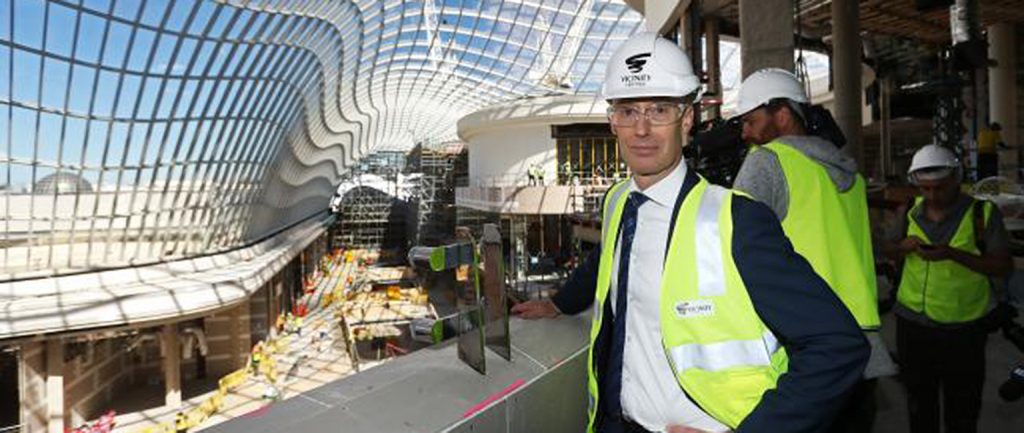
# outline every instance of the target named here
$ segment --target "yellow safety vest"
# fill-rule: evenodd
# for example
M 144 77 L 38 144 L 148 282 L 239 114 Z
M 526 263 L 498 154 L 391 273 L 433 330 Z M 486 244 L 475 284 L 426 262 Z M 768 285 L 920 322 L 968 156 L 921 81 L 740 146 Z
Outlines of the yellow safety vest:
M 732 256 L 732 191 L 712 185 L 701 178 L 681 203 L 666 257 L 660 291 L 659 317 L 662 331 L 662 344 L 679 386 L 704 411 L 730 428 L 736 428 L 757 405 L 765 391 L 775 388 L 778 377 L 787 370 L 788 357 L 774 336 L 756 313 Z M 588 368 L 589 411 L 588 432 L 595 432 L 595 418 L 600 398 L 594 355 L 594 344 L 601 330 L 602 316 L 610 287 L 616 239 L 625 201 L 621 199 L 628 188 L 621 181 L 610 190 L 604 209 L 602 247 L 595 299 Z
M 808 260 L 815 272 L 823 278 L 851 312 L 862 329 L 878 329 L 880 325 L 877 298 L 877 285 L 864 178 L 857 174 L 853 187 L 844 192 L 839 192 L 825 168 L 798 150 L 780 141 L 774 141 L 763 146 L 754 147 L 755 151 L 762 149 L 776 153 L 787 182 L 789 201 L 785 218 L 781 221 L 783 229 L 796 251 Z
M 990 293 L 990 279 L 985 275 L 974 271 L 952 260 L 927 261 L 916 254 L 910 254 L 905 257 L 903 270 L 897 296 L 898 302 L 912 311 L 925 314 L 929 318 L 937 322 L 952 324 L 969 322 L 981 318 L 985 313 L 988 306 Z M 977 247 L 977 237 L 981 234 L 975 233 L 974 222 L 975 206 L 971 205 L 968 209 L 949 243 L 950 247 L 974 254 L 980 253 Z M 914 211 L 921 206 L 922 200 L 919 196 L 914 205 L 907 213 L 907 236 L 915 235 L 929 244 L 933 244 L 912 216 Z M 983 202 L 984 221 L 987 223 L 991 215 L 991 203 Z

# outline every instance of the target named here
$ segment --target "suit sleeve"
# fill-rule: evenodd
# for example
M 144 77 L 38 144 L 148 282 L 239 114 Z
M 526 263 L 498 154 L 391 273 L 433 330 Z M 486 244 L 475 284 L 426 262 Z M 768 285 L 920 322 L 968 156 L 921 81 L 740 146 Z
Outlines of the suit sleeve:
M 733 252 L 738 270 L 746 286 L 756 312 L 785 348 L 789 357 L 788 371 L 779 378 L 776 388 L 765 393 L 753 412 L 738 426 L 737 433 L 820 432 L 828 428 L 854 385 L 860 381 L 869 355 L 869 346 L 852 315 L 830 288 L 814 271 L 806 260 L 795 251 L 771 210 L 763 204 L 735 195 L 733 202 L 734 227 Z
M 789 189 L 779 158 L 773 151 L 758 147 L 754 147 L 747 155 L 738 172 L 733 185 L 734 189 L 747 193 L 756 200 L 766 204 L 775 214 L 779 220 L 785 219 L 789 206 Z
M 596 291 L 597 278 L 601 252 L 600 245 L 590 253 L 581 265 L 574 269 L 566 282 L 551 299 L 557 308 L 564 314 L 575 315 L 585 310 L 593 303 Z

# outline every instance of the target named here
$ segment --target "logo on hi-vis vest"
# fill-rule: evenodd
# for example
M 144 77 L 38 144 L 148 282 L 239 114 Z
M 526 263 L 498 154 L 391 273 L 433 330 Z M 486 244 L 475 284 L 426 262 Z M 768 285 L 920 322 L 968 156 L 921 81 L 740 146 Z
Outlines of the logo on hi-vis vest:
M 698 317 L 710 316 L 714 315 L 714 303 L 709 300 L 694 300 L 696 301 L 677 302 L 675 305 L 675 310 L 677 317 L 681 318 Z

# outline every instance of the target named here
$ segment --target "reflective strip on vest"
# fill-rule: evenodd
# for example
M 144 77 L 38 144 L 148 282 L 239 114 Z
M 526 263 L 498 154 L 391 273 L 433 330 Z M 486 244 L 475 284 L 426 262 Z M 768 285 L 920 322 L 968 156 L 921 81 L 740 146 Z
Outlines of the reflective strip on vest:
M 612 186 L 605 200 L 604 207 L 604 211 L 602 215 L 602 234 L 601 239 L 602 243 L 606 239 L 607 235 L 608 225 L 604 223 L 609 220 L 618 202 L 624 193 L 630 189 L 626 186 L 629 181 L 622 181 Z
M 735 367 L 752 366 L 771 366 L 771 356 L 781 348 L 777 339 L 770 331 L 766 331 L 762 339 L 754 340 L 728 341 L 703 345 L 699 344 L 690 344 L 673 347 L 668 350 L 672 359 L 677 374 L 683 374 L 686 370 L 693 369 L 708 371 L 719 371 Z
M 725 273 L 722 260 L 721 241 L 718 218 L 727 190 L 722 188 L 708 187 L 704 194 L 696 218 L 696 234 L 695 239 L 698 243 L 702 239 L 711 239 L 715 241 L 698 244 L 695 249 L 698 273 L 698 292 L 700 296 L 707 297 L 725 295 Z

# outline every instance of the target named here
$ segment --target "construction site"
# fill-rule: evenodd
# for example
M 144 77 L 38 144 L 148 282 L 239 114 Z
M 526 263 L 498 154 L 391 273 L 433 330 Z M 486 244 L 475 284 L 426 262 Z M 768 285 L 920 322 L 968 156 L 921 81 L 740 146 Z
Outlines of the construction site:
M 985 313 L 964 326 L 985 325 L 978 358 L 977 432 L 1020 432 L 1024 424 L 1024 328 L 1016 318 L 1024 309 L 1024 206 L 1024 3 L 1014 0 L 567 0 L 556 1 L 0 0 L 0 418 L 0 433 L 341 432 L 669 432 L 674 423 L 652 424 L 637 407 L 637 385 L 623 385 L 624 364 L 651 354 L 629 344 L 622 307 L 637 300 L 615 292 L 654 262 L 660 265 L 649 319 L 673 389 L 699 418 L 719 420 L 727 431 L 827 431 L 774 424 L 750 426 L 707 407 L 734 391 L 694 395 L 695 380 L 675 370 L 686 357 L 668 349 L 664 330 L 706 301 L 657 304 L 675 285 L 660 278 L 678 274 L 689 283 L 753 286 L 752 280 L 789 281 L 788 272 L 741 273 L 741 220 L 733 221 L 677 196 L 642 250 L 662 249 L 655 260 L 619 260 L 644 214 L 632 207 L 632 226 L 619 221 L 623 191 L 643 192 L 638 153 L 625 140 L 633 130 L 670 126 L 686 182 L 734 188 L 758 146 L 749 133 L 753 113 L 785 111 L 774 97 L 747 107 L 742 84 L 764 70 L 793 78 L 798 96 L 783 98 L 809 134 L 834 143 L 864 196 L 864 238 L 870 270 L 871 359 L 892 357 L 894 368 L 864 381 L 871 407 L 862 432 L 921 432 L 909 350 L 902 350 L 908 314 L 904 273 L 912 259 L 889 257 L 889 242 L 920 229 L 910 213 L 935 199 L 917 176 L 924 148 L 950 155 L 958 193 L 980 204 L 959 213 L 949 238 L 983 259 L 993 244 L 1005 255 L 1009 273 L 984 273 Z M 683 95 L 608 96 L 611 88 L 654 75 L 656 46 L 667 43 L 679 52 L 694 88 Z M 775 347 L 763 363 L 776 369 L 776 352 L 795 360 L 801 351 L 759 311 L 757 350 Z M 691 342 L 701 375 L 723 372 L 729 341 Z M 794 209 L 807 176 L 797 177 L 776 157 L 786 188 L 782 202 Z M 924 290 L 919 324 L 947 331 L 957 326 L 930 318 Z M 650 34 L 651 47 L 622 61 L 615 54 Z M 811 254 L 790 245 L 813 236 L 785 231 L 786 257 Z M 623 393 L 619 407 L 599 405 L 610 382 Z M 672 269 L 675 251 L 692 251 L 693 266 Z M 733 201 L 770 201 L 739 188 Z M 568 291 L 588 303 L 563 312 Z M 927 288 L 929 269 L 951 256 L 921 264 Z M 800 226 L 776 212 L 781 229 Z M 676 237 L 676 221 L 697 227 Z M 776 374 L 765 396 L 786 382 Z M 524 306 L 550 308 L 534 318 Z M 604 359 L 620 363 L 606 377 Z M 828 254 L 828 231 L 816 251 Z M 613 77 L 616 66 L 634 74 Z

